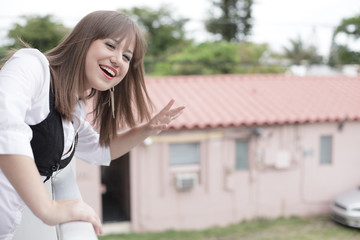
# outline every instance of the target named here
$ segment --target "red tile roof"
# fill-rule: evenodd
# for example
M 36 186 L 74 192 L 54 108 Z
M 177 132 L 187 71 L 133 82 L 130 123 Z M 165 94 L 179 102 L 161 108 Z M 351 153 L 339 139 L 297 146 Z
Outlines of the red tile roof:
M 262 125 L 286 124 L 301 123 L 328 122 L 340 121 L 346 118 L 351 121 L 360 120 L 360 77 L 331 76 L 321 77 L 306 76 L 304 77 L 284 75 L 216 75 L 208 76 L 201 75 L 195 76 L 147 77 L 147 85 L 150 95 L 159 110 L 171 99 L 175 99 L 177 105 L 187 105 L 183 115 L 172 123 L 171 128 L 178 129 L 211 128 Z

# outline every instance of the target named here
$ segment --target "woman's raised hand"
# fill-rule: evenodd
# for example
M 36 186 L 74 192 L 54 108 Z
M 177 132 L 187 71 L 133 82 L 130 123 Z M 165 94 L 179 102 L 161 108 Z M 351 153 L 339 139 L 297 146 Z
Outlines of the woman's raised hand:
M 184 106 L 173 108 L 172 107 L 175 101 L 171 100 L 168 104 L 149 121 L 127 131 L 122 132 L 113 137 L 110 144 L 111 158 L 116 159 L 128 152 L 134 147 L 148 137 L 156 135 L 167 128 L 170 123 L 175 119 L 181 115 L 185 107 Z
M 171 122 L 181 115 L 185 107 L 183 106 L 175 108 L 172 108 L 173 105 L 175 101 L 174 100 L 170 100 L 168 104 L 150 120 L 148 124 L 149 130 L 149 135 L 151 136 L 159 134 L 162 131 L 166 129 Z

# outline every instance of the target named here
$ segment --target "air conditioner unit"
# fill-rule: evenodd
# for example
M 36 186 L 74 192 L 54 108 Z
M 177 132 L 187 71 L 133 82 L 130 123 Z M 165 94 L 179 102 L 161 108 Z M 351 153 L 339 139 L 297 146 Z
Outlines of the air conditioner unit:
M 176 188 L 179 190 L 189 190 L 193 188 L 197 182 L 197 174 L 195 173 L 180 173 L 176 175 Z

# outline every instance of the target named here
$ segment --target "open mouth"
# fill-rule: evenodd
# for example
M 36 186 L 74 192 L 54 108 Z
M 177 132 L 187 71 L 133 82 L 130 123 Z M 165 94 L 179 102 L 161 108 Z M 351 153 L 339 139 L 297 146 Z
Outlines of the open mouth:
M 107 77 L 112 78 L 116 76 L 116 70 L 110 67 L 103 65 L 99 65 L 101 69 Z

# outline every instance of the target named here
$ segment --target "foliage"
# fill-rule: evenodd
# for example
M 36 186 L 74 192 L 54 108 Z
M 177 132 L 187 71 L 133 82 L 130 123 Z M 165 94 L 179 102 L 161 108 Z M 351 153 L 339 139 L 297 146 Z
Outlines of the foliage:
M 360 52 L 352 50 L 346 45 L 336 43 L 336 37 L 342 34 L 346 36 L 355 40 L 360 41 L 360 14 L 353 17 L 343 19 L 340 24 L 336 28 L 333 33 L 332 46 L 330 52 L 329 64 L 333 66 L 335 65 L 352 64 L 360 64 Z
M 292 217 L 286 218 L 282 217 L 275 219 L 259 219 L 250 221 L 246 221 L 224 227 L 216 227 L 200 231 L 170 231 L 155 233 L 138 233 L 101 236 L 99 240 L 154 240 L 189 240 L 230 240 L 234 239 L 249 240 L 302 240 L 306 239 L 327 240 L 336 240 L 341 239 L 354 240 L 359 238 L 359 234 L 358 230 L 341 226 L 331 221 L 329 217 L 325 216 L 319 216 L 317 217 L 308 218 Z
M 219 10 L 220 10 L 221 14 L 219 17 L 215 17 L 216 15 L 214 11 L 210 11 L 210 16 L 205 25 L 207 30 L 208 31 L 214 34 L 220 34 L 223 40 L 228 41 L 232 41 L 245 40 L 250 33 L 252 28 L 252 10 L 253 0 L 212 0 L 213 5 Z
M 203 74 L 226 73 L 230 73 L 234 71 L 236 67 L 237 63 L 240 60 L 237 54 L 237 45 L 226 42 L 219 42 L 215 43 L 209 42 L 205 42 L 198 45 L 193 45 L 187 48 L 183 49 L 183 51 L 169 58 L 170 63 L 174 63 L 173 68 L 175 74 L 177 73 L 182 75 L 193 74 Z
M 157 63 L 154 70 L 153 75 L 188 75 L 211 74 L 247 73 L 277 73 L 282 71 L 279 66 L 264 66 L 259 64 L 259 61 L 262 56 L 268 49 L 267 45 L 263 44 L 256 44 L 249 42 L 232 43 L 232 42 L 221 41 L 219 42 L 205 42 L 198 44 L 193 44 L 189 45 L 180 51 L 172 55 L 165 61 Z
M 305 62 L 305 63 L 310 64 L 317 64 L 322 62 L 322 58 L 317 52 L 317 50 L 315 46 L 311 45 L 307 46 L 299 36 L 297 39 L 290 39 L 290 47 L 284 47 L 285 55 L 287 58 L 291 59 L 292 63 L 296 65 L 300 65 Z
M 4 64 L 9 51 L 10 50 L 6 47 L 0 47 L 0 69 L 3 64 Z
M 129 10 L 120 10 L 127 14 L 143 28 L 148 44 L 148 49 L 145 61 L 145 68 L 151 72 L 155 62 L 166 59 L 167 56 L 181 48 L 189 42 L 185 37 L 185 32 L 184 27 L 188 19 L 182 18 L 175 18 L 172 10 L 166 6 L 162 6 L 157 10 L 145 7 L 141 8 L 135 7 Z
M 206 74 L 249 73 L 281 73 L 285 71 L 279 64 L 284 64 L 285 60 L 274 57 L 266 44 L 257 44 L 246 41 L 246 37 L 250 34 L 252 27 L 252 7 L 254 0 L 211 0 L 215 7 L 206 23 L 207 30 L 221 36 L 223 40 L 216 42 L 207 41 L 195 44 L 193 40 L 186 38 L 185 25 L 189 19 L 177 17 L 169 6 L 163 6 L 157 9 L 135 7 L 129 10 L 120 10 L 126 13 L 138 23 L 144 31 L 148 45 L 148 49 L 145 59 L 145 65 L 146 73 L 150 75 L 173 75 Z M 42 51 L 46 51 L 57 45 L 70 30 L 65 27 L 60 23 L 55 21 L 51 15 L 44 16 L 22 16 L 24 24 L 16 23 L 7 35 L 13 41 L 12 45 L 0 47 L 0 58 L 4 57 L 10 48 L 20 48 L 24 45 L 17 39 L 21 38 L 25 42 Z M 350 38 L 355 39 L 360 39 L 360 15 L 344 19 L 334 31 L 332 48 L 328 64 L 332 66 L 351 63 L 360 64 L 360 53 L 352 49 L 347 45 L 342 45 L 335 42 L 336 38 L 339 34 L 344 34 Z M 315 46 L 305 44 L 300 37 L 296 39 L 290 39 L 290 47 L 284 47 L 285 56 L 295 64 L 303 63 L 314 64 L 322 62 L 322 57 L 318 54 Z M 262 61 L 265 55 L 270 57 L 269 61 Z
M 344 45 L 336 45 L 336 47 L 333 46 L 329 61 L 329 64 L 333 66 L 337 65 L 350 64 L 360 64 L 360 52 L 354 51 L 352 50 L 348 47 Z
M 23 44 L 19 41 L 19 37 L 20 38 L 31 46 L 39 49 L 42 51 L 46 51 L 56 46 L 64 37 L 70 30 L 61 24 L 54 21 L 52 15 L 47 15 L 45 16 L 23 16 L 22 18 L 26 21 L 25 25 L 15 24 L 14 28 L 9 31 L 8 36 L 10 39 L 14 40 L 14 44 L 10 47 L 19 48 L 23 47 Z
M 339 26 L 338 25 L 334 32 L 335 37 L 337 34 L 342 32 L 348 35 L 350 35 L 354 37 L 355 38 L 360 38 L 360 13 L 359 15 L 352 17 L 343 19 Z

